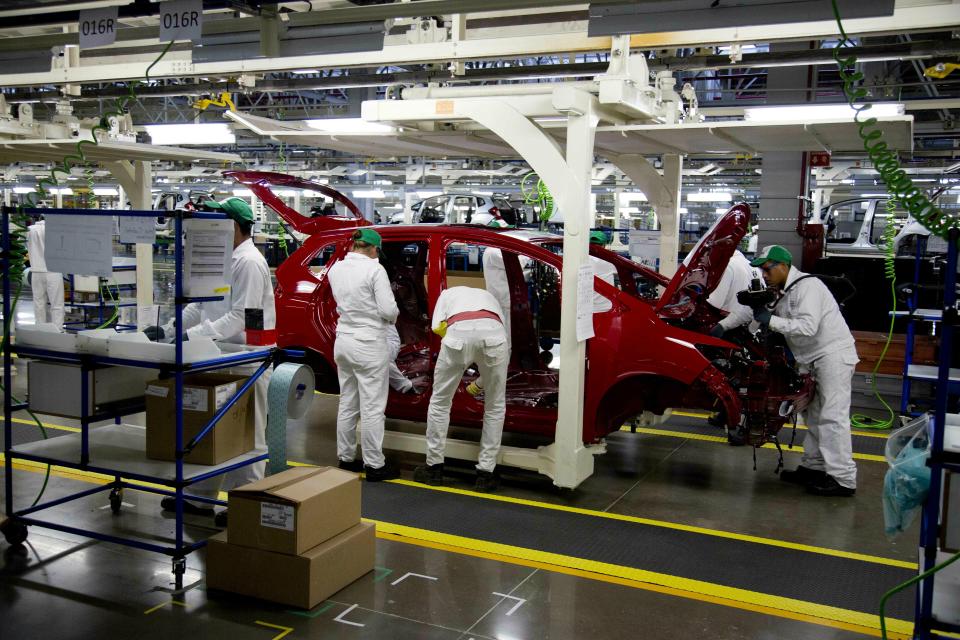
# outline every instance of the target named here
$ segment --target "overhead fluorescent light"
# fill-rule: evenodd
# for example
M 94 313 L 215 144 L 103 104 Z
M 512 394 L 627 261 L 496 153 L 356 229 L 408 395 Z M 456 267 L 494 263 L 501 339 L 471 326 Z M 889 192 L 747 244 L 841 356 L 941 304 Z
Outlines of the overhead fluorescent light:
M 846 184 L 850 185 L 855 183 L 855 180 L 851 179 L 844 179 L 840 181 L 842 184 Z
M 36 189 L 32 187 L 22 187 L 18 186 L 13 188 L 13 192 L 16 194 L 26 194 L 34 192 Z
M 369 190 L 356 190 L 352 191 L 353 198 L 383 199 L 386 196 L 382 190 L 371 189 Z
M 297 70 L 291 70 L 290 73 L 298 75 L 314 74 L 319 73 L 319 69 L 299 69 Z
M 744 108 L 744 119 L 751 122 L 762 123 L 785 122 L 808 122 L 820 120 L 826 121 L 835 120 L 852 120 L 857 112 L 847 104 L 812 105 L 750 107 Z M 904 105 L 900 103 L 874 103 L 871 109 L 862 113 L 870 117 L 886 117 L 904 115 Z
M 333 134 L 351 134 L 355 135 L 372 134 L 392 133 L 396 132 L 396 128 L 391 126 L 380 123 L 369 122 L 360 118 L 329 118 L 325 119 L 315 119 L 305 120 L 304 123 L 310 128 Z
M 718 207 L 720 208 L 715 208 L 715 213 L 718 214 L 725 214 L 728 210 L 728 208 L 722 207 Z
M 684 214 L 688 213 L 688 209 L 685 207 L 681 207 L 678 209 L 678 213 L 683 214 Z
M 428 198 L 443 195 L 445 191 L 429 190 L 419 190 L 415 192 L 419 198 Z
M 227 123 L 190 123 L 186 124 L 154 125 L 146 125 L 145 128 L 150 135 L 152 144 L 157 145 L 199 145 L 232 144 L 236 143 L 236 137 Z
M 232 195 L 238 197 L 251 197 L 253 194 L 251 190 L 243 188 L 232 189 Z
M 475 191 L 473 192 L 475 195 L 484 196 L 492 196 L 494 192 L 490 191 Z
M 278 190 L 274 192 L 279 196 L 292 198 L 296 196 L 298 192 L 295 190 L 291 190 Z
M 101 196 L 119 196 L 119 190 L 115 188 L 94 188 L 93 191 L 94 195 Z
M 885 198 L 889 195 L 885 193 L 863 193 L 862 192 L 861 197 L 865 197 L 869 198 L 872 197 L 881 197 Z
M 689 202 L 728 202 L 732 200 L 732 195 L 728 192 L 699 192 L 697 193 L 691 193 L 686 196 L 686 200 Z
M 638 192 L 624 192 L 619 194 L 619 203 L 624 204 L 630 202 L 647 202 L 648 200 L 644 193 Z
M 73 195 L 74 193 L 72 189 L 68 187 L 62 187 L 60 188 L 51 188 L 47 190 L 50 194 L 69 195 Z

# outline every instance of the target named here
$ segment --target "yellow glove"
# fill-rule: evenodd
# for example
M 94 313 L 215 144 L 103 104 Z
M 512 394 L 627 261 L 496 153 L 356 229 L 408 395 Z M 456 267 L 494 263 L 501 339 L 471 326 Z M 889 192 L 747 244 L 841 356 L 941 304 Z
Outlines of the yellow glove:
M 433 332 L 440 336 L 441 338 L 445 337 L 447 330 L 447 322 L 442 320 L 438 327 L 433 328 Z
M 483 388 L 474 381 L 469 384 L 466 388 L 467 393 L 474 397 L 483 392 Z

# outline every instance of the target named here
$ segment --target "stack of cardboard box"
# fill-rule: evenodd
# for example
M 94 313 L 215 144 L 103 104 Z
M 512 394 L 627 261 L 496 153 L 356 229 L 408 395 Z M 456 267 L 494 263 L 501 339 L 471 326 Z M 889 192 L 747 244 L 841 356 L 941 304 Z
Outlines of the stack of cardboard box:
M 375 558 L 375 525 L 360 521 L 360 481 L 358 475 L 327 467 L 311 468 L 299 467 L 232 490 L 229 494 L 229 519 L 228 530 L 209 539 L 207 550 L 207 587 L 242 594 L 288 605 L 310 609 L 373 569 Z

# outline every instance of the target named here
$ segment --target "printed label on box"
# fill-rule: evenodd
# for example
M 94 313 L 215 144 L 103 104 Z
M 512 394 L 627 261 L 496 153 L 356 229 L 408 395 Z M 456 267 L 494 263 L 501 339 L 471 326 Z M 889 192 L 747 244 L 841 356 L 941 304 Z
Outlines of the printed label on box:
M 207 390 L 201 388 L 183 387 L 183 409 L 202 412 L 207 412 Z
M 237 382 L 227 384 L 216 387 L 215 392 L 216 396 L 215 401 L 215 407 L 217 411 L 236 393 L 237 387 Z
M 282 529 L 289 531 L 294 531 L 294 507 L 289 505 L 261 502 L 260 522 L 261 526 Z
M 152 385 L 148 385 L 145 392 L 146 395 L 154 396 L 163 398 L 167 397 L 169 391 L 168 387 Z

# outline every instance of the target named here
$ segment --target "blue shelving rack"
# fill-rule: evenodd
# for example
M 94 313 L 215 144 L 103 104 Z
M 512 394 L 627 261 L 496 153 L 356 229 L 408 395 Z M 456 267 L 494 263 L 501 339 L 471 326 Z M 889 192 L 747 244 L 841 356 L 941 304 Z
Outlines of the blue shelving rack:
M 956 306 L 957 298 L 956 290 L 958 255 L 958 242 L 960 238 L 960 230 L 953 228 L 949 233 L 945 284 L 940 339 L 938 375 L 932 433 L 931 453 L 928 464 L 931 470 L 930 490 L 923 508 L 920 539 L 922 554 L 920 571 L 925 572 L 937 565 L 941 516 L 942 479 L 944 470 L 960 474 L 960 454 L 944 451 L 945 418 L 950 394 L 950 375 L 951 351 L 954 327 L 960 322 L 960 315 Z M 942 633 L 960 633 L 960 626 L 938 621 L 932 615 L 934 586 L 937 575 L 933 574 L 920 582 L 916 597 L 914 638 L 921 640 L 946 637 Z
M 13 447 L 12 428 L 13 412 L 27 408 L 27 403 L 14 404 L 11 384 L 4 384 L 4 419 L 5 513 L 4 534 L 8 540 L 21 541 L 26 538 L 28 525 L 42 527 L 164 554 L 171 557 L 176 589 L 182 589 L 187 555 L 206 545 L 206 540 L 190 542 L 184 540 L 183 504 L 186 497 L 194 501 L 225 505 L 223 501 L 188 494 L 186 490 L 195 483 L 268 458 L 267 452 L 256 450 L 220 465 L 188 473 L 184 457 L 213 431 L 220 419 L 269 367 L 275 356 L 275 349 L 267 348 L 200 362 L 184 363 L 182 336 L 176 336 L 174 363 L 156 363 L 36 349 L 12 347 L 7 326 L 4 322 L 3 372 L 5 381 L 11 380 L 12 356 L 80 365 L 81 371 L 81 432 Z M 138 471 L 133 463 L 113 466 L 98 464 L 91 456 L 91 434 L 103 429 L 114 429 L 117 434 L 124 428 L 107 426 L 92 430 L 92 423 L 113 419 L 119 426 L 121 416 L 142 411 L 142 406 L 119 408 L 97 414 L 88 404 L 88 372 L 104 365 L 155 369 L 174 378 L 176 410 L 176 459 L 174 463 L 159 463 L 145 460 L 145 450 L 138 451 L 147 468 L 165 468 L 164 474 Z M 172 497 L 176 500 L 174 537 L 167 544 L 95 531 L 36 517 L 39 512 L 109 490 L 111 507 L 118 512 L 125 487 Z M 215 414 L 207 425 L 189 442 L 184 443 L 182 398 L 184 375 L 261 362 L 257 370 Z M 19 459 L 110 475 L 114 479 L 110 483 L 22 509 L 14 509 L 13 462 Z M 156 212 L 148 210 L 52 209 L 18 209 L 4 206 L 2 210 L 2 264 L 3 318 L 11 317 L 11 283 L 9 275 L 11 248 L 10 219 L 12 215 L 43 216 L 70 215 L 156 217 Z M 175 219 L 175 315 L 177 326 L 182 326 L 183 307 L 189 303 L 218 300 L 223 297 L 189 298 L 183 294 L 183 263 L 182 224 L 185 217 L 204 219 L 226 219 L 221 213 L 176 212 Z M 61 455 L 64 450 L 71 452 L 69 456 Z

